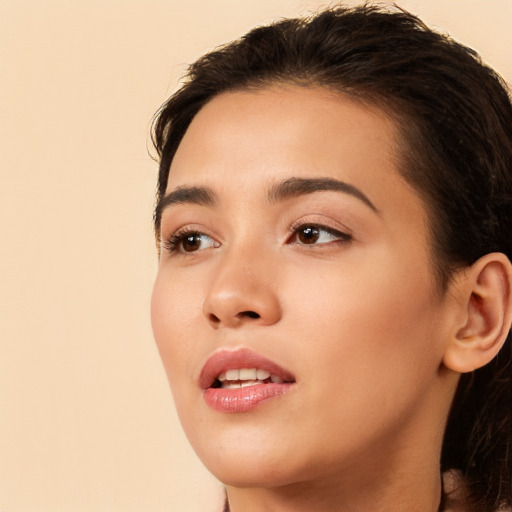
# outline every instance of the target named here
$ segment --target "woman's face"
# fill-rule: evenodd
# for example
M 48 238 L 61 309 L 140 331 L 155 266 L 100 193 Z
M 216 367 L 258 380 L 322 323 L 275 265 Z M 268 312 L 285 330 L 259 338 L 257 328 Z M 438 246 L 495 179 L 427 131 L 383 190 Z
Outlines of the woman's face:
M 397 172 L 394 125 L 383 114 L 324 89 L 287 87 L 221 94 L 209 102 L 193 120 L 173 160 L 161 223 L 162 250 L 152 301 L 152 320 L 156 341 L 169 378 L 179 416 L 190 441 L 204 463 L 221 480 L 230 485 L 250 486 L 287 484 L 355 472 L 369 464 L 376 470 L 431 446 L 439 436 L 446 410 L 437 404 L 447 316 L 444 297 L 435 285 L 430 255 L 426 213 L 420 198 Z

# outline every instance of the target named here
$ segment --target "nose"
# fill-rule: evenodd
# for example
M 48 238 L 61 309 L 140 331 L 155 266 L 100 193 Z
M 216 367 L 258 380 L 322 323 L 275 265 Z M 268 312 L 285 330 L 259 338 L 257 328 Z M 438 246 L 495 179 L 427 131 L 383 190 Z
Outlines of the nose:
M 203 312 L 210 325 L 214 328 L 228 327 L 235 328 L 245 325 L 271 325 L 277 323 L 280 319 L 282 314 L 280 301 L 278 296 L 276 282 L 273 278 L 272 263 L 254 252 L 241 254 L 233 251 L 231 255 L 224 258 L 214 270 L 215 274 L 209 284 L 203 304 Z

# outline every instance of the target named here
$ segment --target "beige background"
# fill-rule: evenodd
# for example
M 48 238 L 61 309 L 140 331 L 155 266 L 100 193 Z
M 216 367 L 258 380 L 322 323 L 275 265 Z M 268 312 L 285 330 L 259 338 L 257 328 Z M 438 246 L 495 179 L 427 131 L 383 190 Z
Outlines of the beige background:
M 152 338 L 148 315 L 151 286 L 156 267 L 151 221 L 156 166 L 147 155 L 146 142 L 150 117 L 176 85 L 187 64 L 209 48 L 240 35 L 254 25 L 279 17 L 308 11 L 326 2 L 282 0 L 129 0 L 0 0 L 0 508 L 0 512 L 148 511 L 212 512 L 220 508 L 220 485 L 204 470 L 187 444 L 176 419 L 169 390 Z M 409 0 L 400 3 L 480 51 L 486 59 L 512 81 L 512 0 Z

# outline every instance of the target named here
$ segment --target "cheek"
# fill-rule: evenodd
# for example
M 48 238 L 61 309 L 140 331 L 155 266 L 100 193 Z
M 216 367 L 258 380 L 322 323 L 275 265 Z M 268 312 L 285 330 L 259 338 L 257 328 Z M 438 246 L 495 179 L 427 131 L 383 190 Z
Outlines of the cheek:
M 434 375 L 442 355 L 435 331 L 437 306 L 432 294 L 431 278 L 428 269 L 418 264 L 416 260 L 395 262 L 382 257 L 373 259 L 381 265 L 366 265 L 360 260 L 357 267 L 349 265 L 336 271 L 312 273 L 306 286 L 291 278 L 289 297 L 293 297 L 295 330 L 300 336 L 304 351 L 311 355 L 308 360 L 310 369 L 321 368 L 332 378 L 355 381 L 364 383 L 367 376 L 387 378 L 391 384 L 419 378 L 423 375 L 429 378 Z M 365 270 L 358 273 L 357 268 Z
M 183 375 L 189 375 L 192 371 L 197 345 L 194 340 L 195 334 L 194 324 L 197 326 L 197 315 L 201 314 L 200 308 L 201 300 L 189 291 L 194 289 L 194 285 L 187 286 L 168 275 L 164 270 L 159 270 L 153 289 L 151 301 L 151 320 L 155 340 L 170 383 L 172 388 L 183 379 Z M 188 289 L 187 293 L 182 292 Z
M 308 410 L 308 418 L 322 418 L 322 438 L 334 439 L 326 456 L 334 465 L 340 457 L 375 445 L 375 440 L 388 439 L 397 425 L 402 425 L 419 408 L 435 385 L 441 358 L 440 343 L 433 342 L 437 336 L 435 329 L 437 310 L 436 302 L 430 293 L 430 278 L 425 269 L 418 269 L 412 264 L 409 272 L 402 272 L 401 265 L 387 265 L 385 273 L 365 265 L 365 272 L 359 273 L 355 271 L 331 272 L 324 279 L 319 272 L 304 286 L 292 283 L 287 295 L 293 302 L 288 304 L 290 309 L 294 308 L 293 322 L 286 326 L 296 344 L 292 353 L 294 360 L 293 366 L 301 376 L 305 391 L 304 410 Z M 310 422 L 308 432 L 318 428 L 318 420 Z M 318 458 L 319 466 L 327 462 Z M 346 433 L 340 438 L 339 431 Z

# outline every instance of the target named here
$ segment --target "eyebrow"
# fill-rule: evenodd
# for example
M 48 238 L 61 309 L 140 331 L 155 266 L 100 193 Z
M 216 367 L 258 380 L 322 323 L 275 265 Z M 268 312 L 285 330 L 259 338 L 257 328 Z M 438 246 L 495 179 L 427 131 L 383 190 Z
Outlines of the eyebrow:
M 194 204 L 202 206 L 213 206 L 216 202 L 216 195 L 213 190 L 207 187 L 191 186 L 181 186 L 162 197 L 158 203 L 155 210 L 155 218 L 158 219 L 161 217 L 163 210 L 171 206 L 179 204 Z
M 353 185 L 333 178 L 300 178 L 292 177 L 271 187 L 268 195 L 270 202 L 276 202 L 320 191 L 330 191 L 341 192 L 352 196 L 360 200 L 375 212 L 380 212 L 367 196 L 359 189 Z
M 374 211 L 378 213 L 379 211 L 367 196 L 359 189 L 353 185 L 333 178 L 302 178 L 292 177 L 276 184 L 271 187 L 268 192 L 268 198 L 271 203 L 274 203 L 320 191 L 330 191 L 341 192 L 352 196 L 360 200 Z M 211 188 L 202 186 L 181 186 L 167 194 L 159 201 L 155 210 L 155 219 L 160 219 L 163 211 L 168 207 L 179 204 L 194 204 L 202 206 L 214 206 L 217 201 L 217 197 L 215 193 Z

